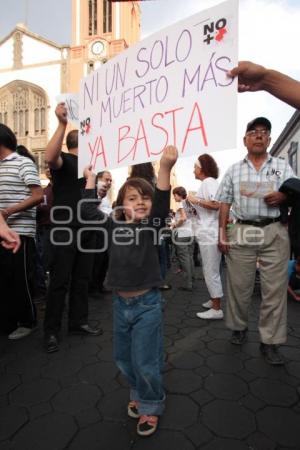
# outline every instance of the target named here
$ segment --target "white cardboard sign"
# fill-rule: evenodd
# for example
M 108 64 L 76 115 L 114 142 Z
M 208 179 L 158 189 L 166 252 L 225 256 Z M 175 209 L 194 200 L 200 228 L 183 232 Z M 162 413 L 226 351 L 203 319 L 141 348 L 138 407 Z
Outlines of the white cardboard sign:
M 79 129 L 79 94 L 77 93 L 63 93 L 56 97 L 57 104 L 58 103 L 65 103 L 65 105 L 67 109 L 68 117 L 68 121 L 72 123 L 75 127 Z
M 187 156 L 236 147 L 237 85 L 237 81 L 227 77 L 226 72 L 237 64 L 238 56 L 238 0 L 229 0 L 221 4 L 192 16 L 149 37 L 123 52 L 83 79 L 80 86 L 79 169 L 80 176 L 84 167 L 91 163 L 95 171 L 126 166 L 158 159 L 166 145 L 176 145 L 180 156 Z

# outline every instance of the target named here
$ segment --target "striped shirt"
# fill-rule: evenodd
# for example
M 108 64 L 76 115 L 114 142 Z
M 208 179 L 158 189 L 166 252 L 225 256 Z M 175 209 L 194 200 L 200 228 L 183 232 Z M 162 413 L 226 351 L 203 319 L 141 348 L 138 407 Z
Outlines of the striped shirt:
M 226 172 L 217 192 L 216 199 L 221 202 L 232 204 L 232 212 L 235 218 L 243 220 L 260 220 L 266 218 L 275 218 L 280 216 L 280 207 L 271 207 L 266 204 L 263 197 L 270 192 L 278 191 L 283 182 L 289 178 L 296 177 L 286 160 L 274 157 L 268 154 L 268 157 L 259 170 L 256 170 L 254 166 L 247 156 L 241 161 L 232 165 Z
M 29 186 L 40 186 L 40 181 L 35 164 L 28 158 L 14 152 L 2 160 L 0 160 L 0 209 L 4 209 L 21 202 L 32 195 Z M 32 206 L 32 208 L 13 214 L 8 218 L 7 222 L 10 227 L 21 235 L 34 237 L 36 232 L 36 208 Z

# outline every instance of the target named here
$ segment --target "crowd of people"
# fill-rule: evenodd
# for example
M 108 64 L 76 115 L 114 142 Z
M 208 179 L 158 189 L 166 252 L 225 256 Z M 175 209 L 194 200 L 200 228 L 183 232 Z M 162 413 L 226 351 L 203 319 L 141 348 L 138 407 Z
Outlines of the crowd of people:
M 182 281 L 179 288 L 184 296 L 195 289 L 195 247 L 200 251 L 203 274 L 209 297 L 203 305 L 205 311 L 196 313 L 200 320 L 224 319 L 224 311 L 221 269 L 222 254 L 226 256 L 226 283 L 227 287 L 226 324 L 232 330 L 231 343 L 239 346 L 247 341 L 248 312 L 254 285 L 258 261 L 261 287 L 261 300 L 259 319 L 260 351 L 270 365 L 281 365 L 285 363 L 278 349 L 287 338 L 287 292 L 299 301 L 299 249 L 295 251 L 295 259 L 289 281 L 287 268 L 290 255 L 290 244 L 287 226 L 282 222 L 282 206 L 289 204 L 289 193 L 280 189 L 284 183 L 296 177 L 286 161 L 270 156 L 267 151 L 271 141 L 271 123 L 266 117 L 257 117 L 246 125 L 243 142 L 247 155 L 228 169 L 220 183 L 218 166 L 211 155 L 201 154 L 194 163 L 194 177 L 200 181 L 197 194 L 188 194 L 184 186 L 176 186 L 172 192 L 178 207 L 175 214 L 170 213 L 170 174 L 179 154 L 174 146 L 167 146 L 162 153 L 157 177 L 150 162 L 132 167 L 130 175 L 121 188 L 113 205 L 107 200 L 112 181 L 111 172 L 105 171 L 95 174 L 92 167 L 86 168 L 82 177 L 78 179 L 78 130 L 67 132 L 67 111 L 64 103 L 56 107 L 58 126 L 45 151 L 48 170 L 49 185 L 42 190 L 35 161 L 25 147 L 18 146 L 14 133 L 4 124 L 0 124 L 0 276 L 2 291 L 0 307 L 0 328 L 12 340 L 24 338 L 37 329 L 36 300 L 45 297 L 44 340 L 45 350 L 49 353 L 58 351 L 63 312 L 68 298 L 68 332 L 100 337 L 103 329 L 89 325 L 88 295 L 112 291 L 114 321 L 113 326 L 115 362 L 130 384 L 128 416 L 138 419 L 137 431 L 142 437 L 154 433 L 164 409 L 165 399 L 162 376 L 163 354 L 163 305 L 162 290 L 171 288 L 165 279 L 170 263 L 170 243 L 180 267 Z M 227 75 L 238 76 L 240 92 L 265 90 L 296 108 L 300 108 L 300 83 L 284 75 L 249 62 L 242 62 Z M 68 152 L 61 151 L 65 138 Z M 235 225 L 228 227 L 231 215 Z

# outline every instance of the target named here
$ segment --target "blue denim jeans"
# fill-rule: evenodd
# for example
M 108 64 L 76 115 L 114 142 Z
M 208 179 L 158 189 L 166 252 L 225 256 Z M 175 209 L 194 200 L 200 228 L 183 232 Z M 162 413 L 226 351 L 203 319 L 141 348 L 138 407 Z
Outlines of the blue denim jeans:
M 161 415 L 164 409 L 165 395 L 162 382 L 163 352 L 162 307 L 162 298 L 159 289 L 154 288 L 144 294 L 136 297 L 124 298 L 116 294 L 113 296 L 114 304 L 114 357 L 119 368 L 126 378 L 131 388 L 130 399 L 140 402 L 138 410 L 141 415 Z

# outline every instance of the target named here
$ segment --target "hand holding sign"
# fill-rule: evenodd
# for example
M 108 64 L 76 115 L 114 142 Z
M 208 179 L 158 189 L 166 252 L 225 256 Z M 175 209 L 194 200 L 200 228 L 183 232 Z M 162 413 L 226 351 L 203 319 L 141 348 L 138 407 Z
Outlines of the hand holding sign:
M 68 116 L 67 109 L 65 105 L 65 103 L 60 103 L 56 106 L 55 113 L 59 122 L 65 125 L 68 123 Z
M 83 173 L 84 176 L 86 180 L 90 178 L 95 178 L 96 176 L 97 175 L 93 172 L 93 168 L 92 165 L 88 165 L 90 166 L 85 167 Z
M 96 175 L 93 171 L 93 169 L 91 165 L 90 165 L 86 167 L 85 168 L 83 172 L 83 173 L 86 180 L 86 189 L 95 189 L 96 179 Z
M 228 72 L 228 75 L 232 77 L 238 76 L 238 88 L 239 92 L 245 92 L 249 91 L 254 92 L 264 89 L 264 79 L 267 73 L 267 69 L 260 65 L 255 64 L 251 62 L 245 61 L 241 61 L 235 68 Z
M 56 97 L 57 102 L 60 103 L 64 104 L 67 112 L 67 120 L 73 124 L 76 128 L 79 128 L 79 95 L 77 94 L 70 93 L 66 93 L 60 95 Z

